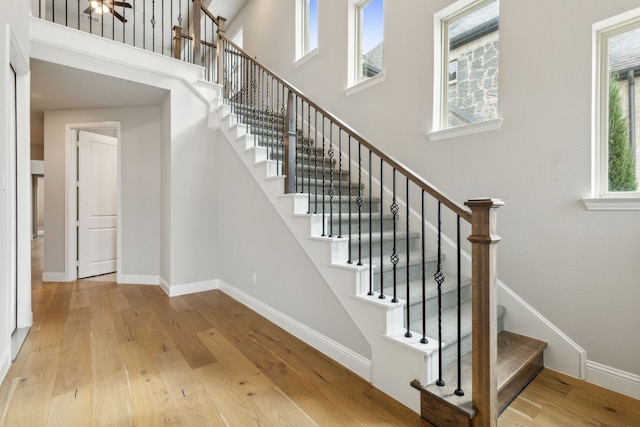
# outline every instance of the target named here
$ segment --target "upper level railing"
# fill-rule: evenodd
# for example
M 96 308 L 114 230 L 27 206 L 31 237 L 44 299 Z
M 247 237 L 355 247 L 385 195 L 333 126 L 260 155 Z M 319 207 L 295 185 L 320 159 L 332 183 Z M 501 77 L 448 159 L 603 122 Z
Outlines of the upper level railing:
M 224 18 L 215 16 L 203 5 L 201 0 L 32 0 L 32 13 L 42 19 L 119 42 L 178 59 L 204 67 L 204 79 L 214 82 L 216 73 L 216 36 L 219 30 L 224 30 Z
M 367 294 L 396 303 L 405 299 L 405 338 L 417 332 L 425 345 L 431 336 L 438 341 L 440 358 L 439 385 L 444 385 L 442 374 L 442 289 L 448 275 L 457 283 L 457 338 L 460 344 L 462 317 L 461 286 L 464 267 L 461 238 L 463 225 L 470 229 L 471 261 L 470 269 L 472 294 L 472 399 L 477 412 L 477 425 L 489 425 L 497 419 L 497 381 L 495 372 L 497 352 L 496 281 L 496 210 L 503 202 L 490 199 L 469 200 L 463 205 L 454 201 L 402 163 L 383 152 L 346 124 L 221 35 L 217 47 L 220 56 L 218 80 L 223 86 L 224 99 L 256 138 L 255 143 L 267 152 L 267 156 L 285 176 L 286 193 L 305 193 L 308 213 L 321 216 L 322 236 L 349 239 L 347 263 L 360 265 L 368 271 Z M 428 310 L 437 310 L 437 336 L 433 337 L 426 319 Z M 457 344 L 457 394 L 464 395 L 461 385 L 461 345 Z M 433 288 L 437 293 L 437 307 L 427 307 L 427 296 Z M 448 273 L 444 271 L 445 251 L 455 264 Z M 447 235 L 455 237 L 455 241 L 444 244 Z M 411 304 L 416 299 L 420 301 L 417 305 Z

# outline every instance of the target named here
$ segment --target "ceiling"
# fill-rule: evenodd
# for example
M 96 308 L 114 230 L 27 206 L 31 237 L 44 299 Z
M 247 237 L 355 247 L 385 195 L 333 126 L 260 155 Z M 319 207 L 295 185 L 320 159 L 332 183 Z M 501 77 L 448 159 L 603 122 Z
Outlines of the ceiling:
M 166 90 L 105 75 L 93 73 L 40 60 L 31 59 L 31 111 L 36 112 L 54 110 L 79 109 L 88 108 L 94 109 L 101 108 L 159 105 L 167 94 Z

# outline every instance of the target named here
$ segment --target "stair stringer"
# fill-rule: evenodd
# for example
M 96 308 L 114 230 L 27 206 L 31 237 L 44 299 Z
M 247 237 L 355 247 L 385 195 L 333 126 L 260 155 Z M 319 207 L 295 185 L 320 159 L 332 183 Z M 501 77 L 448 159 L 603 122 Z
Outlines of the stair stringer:
M 437 341 L 430 338 L 428 344 L 419 343 L 421 335 L 416 333 L 410 338 L 404 337 L 403 318 L 404 300 L 396 303 L 365 295 L 368 288 L 368 265 L 347 264 L 348 238 L 320 237 L 316 231 L 321 227 L 322 215 L 306 214 L 306 194 L 284 194 L 284 176 L 278 174 L 276 161 L 267 160 L 265 150 L 254 145 L 254 136 L 247 133 L 247 126 L 239 122 L 228 106 L 222 105 L 216 109 L 217 118 L 212 120 L 217 125 L 280 215 L 332 291 L 371 346 L 371 368 L 369 381 L 375 386 L 418 413 L 420 413 L 420 394 L 410 386 L 411 381 L 418 379 L 424 384 L 432 382 L 437 376 Z

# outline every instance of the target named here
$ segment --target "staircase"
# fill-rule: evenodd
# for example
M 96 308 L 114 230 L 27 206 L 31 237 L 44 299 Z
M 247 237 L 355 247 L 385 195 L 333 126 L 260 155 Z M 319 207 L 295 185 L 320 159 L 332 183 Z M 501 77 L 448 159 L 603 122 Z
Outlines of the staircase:
M 353 292 L 348 294 L 348 299 L 377 305 L 387 312 L 385 329 L 392 339 L 387 339 L 387 345 L 408 346 L 424 355 L 425 372 L 420 379 L 415 379 L 409 384 L 420 391 L 420 414 L 436 426 L 470 426 L 476 413 L 472 406 L 471 381 L 471 278 L 447 274 L 439 292 L 434 277 L 447 257 L 429 252 L 424 259 L 414 252 L 421 244 L 421 232 L 394 229 L 394 215 L 383 211 L 380 198 L 363 196 L 359 206 L 357 194 L 367 194 L 365 183 L 349 177 L 349 171 L 339 169 L 335 156 L 329 156 L 329 146 L 322 147 L 305 129 L 296 129 L 296 187 L 300 193 L 287 196 L 295 199 L 290 215 L 307 218 L 311 233 L 301 237 L 322 240 L 328 247 L 343 242 L 342 249 L 333 249 L 330 268 L 356 271 Z M 236 98 L 219 105 L 217 112 L 222 127 L 239 154 L 255 164 L 263 166 L 266 174 L 262 179 L 282 178 L 285 162 L 283 144 L 286 134 L 284 113 L 265 112 L 237 102 Z M 505 308 L 497 306 L 498 351 L 498 405 L 500 413 L 543 368 L 543 351 L 545 343 L 515 334 L 504 330 Z M 424 335 L 431 340 L 441 335 L 442 348 L 428 344 L 417 350 L 419 336 L 406 339 L 404 330 L 422 331 L 422 313 L 423 303 L 426 316 Z M 429 282 L 423 297 L 421 276 L 423 267 Z M 394 294 L 391 288 L 381 289 L 380 283 L 400 283 Z M 407 263 L 395 265 L 391 261 L 395 246 L 397 256 Z M 360 224 L 356 227 L 351 219 L 356 211 L 360 213 Z M 457 326 L 458 308 L 460 306 L 461 334 L 458 340 Z M 458 385 L 458 350 L 462 357 L 460 367 L 461 377 Z M 437 374 L 439 353 L 441 357 L 442 375 Z M 433 382 L 440 377 L 446 385 L 440 387 Z M 463 396 L 455 395 L 458 388 L 466 390 Z M 367 230 L 360 238 L 358 230 Z M 373 266 L 368 280 L 368 266 Z

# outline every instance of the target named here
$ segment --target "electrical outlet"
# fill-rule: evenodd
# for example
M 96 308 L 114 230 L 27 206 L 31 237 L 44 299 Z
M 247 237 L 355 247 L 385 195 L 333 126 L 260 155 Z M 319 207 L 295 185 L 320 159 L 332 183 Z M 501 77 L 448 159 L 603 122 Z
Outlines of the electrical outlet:
M 255 272 L 252 275 L 252 284 L 255 285 L 257 284 L 257 276 Z

